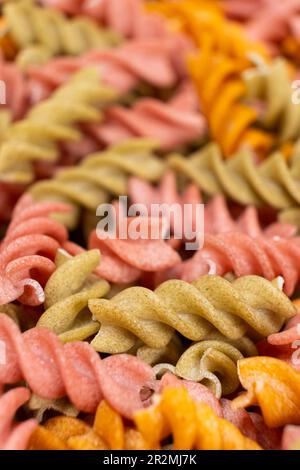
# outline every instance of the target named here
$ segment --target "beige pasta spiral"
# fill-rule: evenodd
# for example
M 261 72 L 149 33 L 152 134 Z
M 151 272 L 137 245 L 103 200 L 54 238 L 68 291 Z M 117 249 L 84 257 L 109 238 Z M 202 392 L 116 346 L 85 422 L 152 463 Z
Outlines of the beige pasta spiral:
M 259 99 L 264 104 L 265 108 L 261 118 L 261 125 L 270 131 L 275 130 L 279 138 L 279 142 L 294 141 L 299 138 L 300 128 L 300 106 L 294 103 L 292 98 L 294 93 L 289 69 L 285 60 L 281 58 L 276 58 L 270 65 L 262 64 L 255 69 L 249 69 L 244 72 L 243 76 L 246 87 L 246 99 L 256 104 Z
M 153 153 L 158 143 L 149 139 L 134 139 L 112 147 L 107 151 L 88 156 L 79 166 L 62 171 L 53 179 L 36 183 L 30 190 L 34 198 L 38 200 L 60 200 L 69 203 L 74 209 L 71 214 L 64 214 L 60 220 L 72 229 L 78 223 L 79 209 L 84 209 L 95 215 L 97 208 L 99 204 L 110 200 L 112 196 L 117 196 L 128 193 L 128 179 L 132 175 L 154 182 L 159 180 L 165 169 L 164 163 Z
M 108 86 L 100 84 L 97 72 L 93 69 L 88 68 L 80 71 L 66 84 L 61 87 L 48 99 L 33 107 L 28 114 L 26 118 L 9 126 L 5 134 L 4 141 L 0 148 L 0 180 L 13 183 L 31 183 L 34 178 L 34 171 L 33 164 L 38 161 L 49 162 L 55 162 L 59 155 L 59 148 L 58 144 L 62 141 L 80 141 L 81 133 L 77 125 L 83 123 L 98 122 L 101 117 L 101 107 L 117 99 L 116 92 Z
M 99 329 L 99 323 L 92 320 L 89 310 L 86 308 L 89 300 L 104 296 L 109 292 L 109 284 L 92 273 L 97 267 L 100 261 L 100 252 L 97 250 L 91 250 L 74 257 L 70 257 L 65 251 L 59 250 L 56 261 L 57 268 L 48 281 L 45 287 L 45 311 L 41 316 L 37 324 L 39 326 L 48 328 L 56 333 L 63 342 L 78 341 L 83 340 L 95 334 Z
M 224 160 L 217 144 L 210 144 L 188 158 L 178 155 L 171 155 L 169 159 L 169 166 L 179 174 L 195 182 L 206 194 L 211 195 L 222 193 L 241 204 L 246 205 L 262 206 L 267 205 L 279 210 L 287 209 L 300 205 L 300 153 L 296 152 L 289 165 L 279 152 L 275 153 L 258 165 L 255 164 L 252 154 L 247 150 L 241 150 L 232 158 L 228 161 Z
M 295 315 L 295 307 L 284 293 L 268 281 L 257 276 L 247 276 L 239 278 L 232 283 L 218 276 L 204 276 L 191 284 L 178 280 L 171 280 L 160 285 L 154 292 L 142 287 L 131 287 L 121 292 L 110 300 L 89 300 L 89 307 L 94 317 L 100 322 L 101 328 L 91 343 L 96 350 L 113 354 L 128 351 L 135 346 L 138 340 L 152 348 L 163 348 L 169 343 L 175 330 L 188 339 L 194 341 L 203 341 L 214 331 L 218 331 L 231 340 L 240 339 L 246 334 L 254 334 L 259 337 L 265 337 L 281 328 L 285 320 Z
M 70 55 L 79 55 L 93 48 L 114 46 L 121 42 L 119 34 L 102 28 L 91 19 L 80 17 L 74 19 L 66 17 L 61 13 L 53 9 L 40 7 L 31 0 L 21 0 L 17 2 L 9 2 L 4 5 L 3 10 L 4 22 L 10 36 L 20 50 L 16 59 L 17 63 L 24 69 L 33 64 L 42 64 L 47 62 L 52 56 L 65 54 Z
M 201 341 L 190 346 L 180 357 L 175 365 L 162 363 L 155 366 L 154 370 L 156 374 L 169 370 L 180 377 L 189 380 L 200 382 L 212 389 L 215 395 L 219 398 L 223 395 L 227 395 L 234 392 L 239 386 L 239 381 L 237 371 L 237 362 L 244 357 L 248 357 L 258 355 L 257 350 L 254 344 L 249 338 L 245 337 L 235 340 L 230 340 L 218 332 L 209 334 L 205 341 Z

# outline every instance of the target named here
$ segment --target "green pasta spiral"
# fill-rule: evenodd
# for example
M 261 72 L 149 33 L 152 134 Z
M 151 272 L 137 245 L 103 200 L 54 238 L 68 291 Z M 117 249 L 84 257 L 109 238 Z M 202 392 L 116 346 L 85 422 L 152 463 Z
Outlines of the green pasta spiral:
M 41 7 L 37 5 L 31 0 L 20 0 L 20 1 L 6 3 L 3 8 L 3 12 L 5 23 L 10 35 L 20 50 L 15 61 L 24 69 L 33 64 L 41 64 L 45 63 L 53 56 L 66 54 L 69 55 L 79 55 L 93 48 L 108 47 L 116 45 L 120 43 L 120 36 L 116 33 L 102 28 L 90 19 L 82 17 L 74 18 L 68 18 L 61 13 L 53 9 Z
M 36 183 L 30 190 L 35 200 L 61 200 L 71 205 L 74 209 L 71 214 L 66 214 L 59 220 L 72 229 L 78 222 L 80 209 L 84 209 L 94 214 L 99 204 L 110 200 L 112 196 L 117 196 L 128 193 L 128 179 L 132 175 L 154 182 L 160 179 L 165 169 L 164 163 L 154 154 L 157 145 L 155 141 L 144 139 L 134 139 L 112 147 L 107 151 L 90 155 L 79 166 L 61 171 L 54 179 Z
M 48 99 L 38 104 L 31 109 L 26 118 L 13 124 L 7 128 L 3 142 L 0 148 L 0 180 L 12 183 L 31 183 L 34 178 L 33 164 L 38 161 L 43 162 L 55 162 L 59 155 L 59 142 L 64 141 L 71 141 L 75 142 L 81 140 L 81 133 L 78 124 L 83 123 L 98 122 L 101 118 L 101 108 L 116 100 L 117 96 L 114 90 L 107 86 L 100 83 L 97 72 L 93 69 L 87 68 L 75 74 L 69 82 L 61 87 Z
M 294 141 L 299 138 L 300 128 L 300 106 L 294 103 L 292 98 L 293 92 L 292 84 L 287 63 L 283 58 L 277 58 L 268 65 L 262 65 L 256 69 L 250 69 L 244 72 L 243 76 L 246 87 L 246 99 L 254 103 L 259 100 L 264 104 L 265 108 L 261 118 L 260 124 L 267 129 L 276 131 L 279 142 Z
M 169 364 L 158 364 L 154 367 L 154 371 L 158 374 L 163 371 L 168 370 L 185 379 L 203 383 L 213 390 L 218 399 L 223 395 L 227 395 L 234 392 L 239 386 L 239 381 L 237 371 L 237 362 L 244 357 L 249 357 L 257 355 L 257 350 L 254 344 L 249 338 L 245 337 L 235 340 L 231 340 L 217 332 L 215 332 L 207 336 L 206 340 L 195 343 L 185 350 L 175 365 Z
M 101 325 L 99 332 L 92 342 L 93 347 L 98 351 L 114 354 L 128 351 L 136 345 L 139 340 L 151 348 L 163 348 L 169 343 L 175 331 L 191 341 L 203 341 L 213 332 L 218 331 L 231 340 L 240 339 L 246 334 L 264 337 L 280 330 L 286 320 L 295 314 L 295 307 L 284 293 L 268 281 L 257 276 L 244 276 L 231 283 L 225 279 L 217 276 L 204 276 L 191 284 L 178 280 L 171 280 L 162 284 L 154 291 L 141 287 L 131 287 L 121 292 L 110 300 L 99 299 L 89 301 L 89 307 L 94 317 Z
M 300 163 L 299 152 L 296 152 L 290 166 L 279 152 L 275 153 L 258 165 L 254 162 L 252 154 L 247 150 L 241 150 L 229 160 L 224 160 L 217 144 L 210 144 L 203 149 L 186 158 L 180 155 L 171 155 L 169 159 L 169 166 L 179 174 L 195 182 L 208 196 L 222 193 L 239 203 L 245 205 L 263 206 L 268 205 L 279 210 L 283 210 L 300 205 Z

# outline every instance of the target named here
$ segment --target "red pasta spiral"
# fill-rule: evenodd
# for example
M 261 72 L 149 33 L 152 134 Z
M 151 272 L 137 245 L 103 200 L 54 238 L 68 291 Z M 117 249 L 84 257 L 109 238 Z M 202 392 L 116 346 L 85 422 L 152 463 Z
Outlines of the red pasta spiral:
M 29 84 L 31 99 L 33 103 L 46 98 L 53 90 L 67 81 L 77 71 L 86 66 L 93 66 L 98 70 L 100 79 L 105 83 L 112 86 L 121 93 L 129 92 L 141 81 L 145 82 L 160 88 L 174 86 L 185 71 L 180 65 L 179 58 L 183 58 L 190 47 L 189 42 L 183 38 L 172 37 L 160 40 L 156 39 L 132 40 L 115 49 L 98 49 L 90 52 L 80 57 L 71 57 L 54 59 L 44 66 L 28 69 Z
M 5 237 L 0 246 L 0 304 L 6 304 L 17 299 L 21 302 L 32 306 L 41 304 L 44 300 L 44 293 L 42 287 L 55 269 L 54 259 L 57 250 L 68 238 L 68 233 L 64 226 L 50 217 L 51 213 L 68 212 L 71 208 L 64 203 L 51 202 L 34 203 L 29 195 L 24 195 L 16 206 L 12 216 L 12 220 L 9 226 Z
M 178 93 L 173 99 L 166 103 L 152 98 L 145 98 L 140 100 L 131 108 L 127 108 L 120 106 L 114 106 L 109 108 L 105 113 L 106 118 L 103 123 L 88 126 L 93 136 L 105 144 L 110 145 L 116 144 L 124 140 L 132 138 L 145 137 L 155 138 L 159 141 L 161 149 L 167 151 L 178 148 L 188 143 L 195 141 L 204 135 L 206 128 L 206 122 L 203 116 L 198 112 L 198 104 L 196 94 L 191 85 L 187 83 L 180 89 Z
M 67 395 L 76 408 L 85 412 L 93 412 L 103 398 L 115 409 L 125 417 L 131 418 L 134 412 L 143 406 L 140 394 L 141 388 L 153 379 L 152 368 L 135 357 L 124 354 L 111 356 L 103 360 L 99 356 L 89 344 L 84 342 L 74 342 L 63 345 L 55 334 L 49 330 L 42 328 L 33 328 L 22 334 L 14 322 L 5 315 L 0 315 L 0 340 L 4 342 L 6 349 L 6 364 L 0 364 L 0 384 L 13 384 L 25 379 L 31 390 L 42 398 L 53 399 Z
M 261 276 L 271 281 L 278 276 L 282 276 L 284 280 L 284 290 L 288 296 L 292 294 L 300 278 L 300 238 L 296 237 L 288 239 L 260 237 L 256 238 L 237 232 L 231 232 L 214 236 L 210 235 L 205 235 L 204 247 L 200 250 L 190 259 L 182 263 L 178 270 L 179 277 L 187 281 L 191 281 L 199 277 L 204 274 L 210 274 L 223 275 L 229 272 L 233 272 L 238 277 L 252 274 Z
M 37 425 L 36 421 L 34 419 L 30 419 L 19 424 L 15 424 L 13 421 L 14 416 L 19 407 L 26 403 L 30 397 L 30 393 L 28 389 L 21 387 L 10 390 L 0 397 L 0 450 L 25 450 L 30 437 L 32 433 Z
M 162 19 L 153 14 L 148 14 L 144 12 L 144 0 L 51 0 L 42 0 L 43 4 L 49 6 L 59 9 L 59 10 L 73 15 L 80 14 L 87 15 L 127 37 L 159 37 L 166 35 L 166 28 Z

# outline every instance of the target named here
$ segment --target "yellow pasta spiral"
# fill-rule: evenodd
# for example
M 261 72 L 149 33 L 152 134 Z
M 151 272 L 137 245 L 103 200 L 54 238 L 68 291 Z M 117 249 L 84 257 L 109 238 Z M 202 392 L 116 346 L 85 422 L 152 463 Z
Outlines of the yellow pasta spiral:
M 53 9 L 41 7 L 37 5 L 31 0 L 21 0 L 17 2 L 9 2 L 4 5 L 3 10 L 3 18 L 6 29 L 19 50 L 16 60 L 21 67 L 25 68 L 29 65 L 46 63 L 52 56 L 65 54 L 72 55 L 79 55 L 91 49 L 98 47 L 106 47 L 115 45 L 120 42 L 120 38 L 118 34 L 104 29 L 88 18 L 80 17 L 74 19 L 68 18 L 59 12 Z
M 212 389 L 215 395 L 219 398 L 223 395 L 227 395 L 234 392 L 239 386 L 239 381 L 237 371 L 237 362 L 244 357 L 249 357 L 257 355 L 257 350 L 253 342 L 249 338 L 245 337 L 235 340 L 231 340 L 217 332 L 215 332 L 208 335 L 205 341 L 201 341 L 194 344 L 187 348 L 180 357 L 175 365 L 164 363 L 158 364 L 154 367 L 154 371 L 158 374 L 165 370 L 169 370 L 179 376 L 185 379 L 200 382 Z
M 48 99 L 38 104 L 31 109 L 26 118 L 9 126 L 5 134 L 4 141 L 0 148 L 0 181 L 16 183 L 31 183 L 34 177 L 33 163 L 37 161 L 55 162 L 59 154 L 59 141 L 80 141 L 81 133 L 77 126 L 78 124 L 99 121 L 101 117 L 101 107 L 115 100 L 117 96 L 115 91 L 109 87 L 100 83 L 96 70 L 88 68 L 76 73 L 69 82 L 61 87 Z
M 90 299 L 101 297 L 108 293 L 110 284 L 91 273 L 99 265 L 100 259 L 100 252 L 96 250 L 87 251 L 75 257 L 71 257 L 64 251 L 60 250 L 56 260 L 57 268 L 48 281 L 45 287 L 45 306 L 46 310 L 39 319 L 37 326 L 49 328 L 57 334 L 63 342 L 83 340 L 95 334 L 99 328 L 99 323 L 92 320 L 90 312 L 86 308 Z
M 286 319 L 292 317 L 295 313 L 295 308 L 286 295 L 268 281 L 257 276 L 247 276 L 239 278 L 232 283 L 218 276 L 204 276 L 191 284 L 178 280 L 173 280 L 163 283 L 154 291 L 141 287 L 131 287 L 119 293 L 110 300 L 89 300 L 89 307 L 94 317 L 100 322 L 101 328 L 91 343 L 96 350 L 113 354 L 128 351 L 140 340 L 146 345 L 152 348 L 162 348 L 169 343 L 175 330 L 185 337 L 193 341 L 205 340 L 212 331 L 218 331 L 230 339 L 238 339 L 242 337 L 248 332 L 255 332 L 260 336 L 267 336 L 273 332 L 279 331 Z
M 65 214 L 60 220 L 72 229 L 78 223 L 78 209 L 85 209 L 94 214 L 99 204 L 110 200 L 111 196 L 117 196 L 128 193 L 128 179 L 132 175 L 154 182 L 160 179 L 166 166 L 154 153 L 157 143 L 149 139 L 134 139 L 111 147 L 108 151 L 94 154 L 88 157 L 79 166 L 62 171 L 53 179 L 36 183 L 30 190 L 34 198 L 38 200 L 61 200 L 71 204 L 74 210 L 71 214 Z
M 233 158 L 225 162 L 219 147 L 215 144 L 209 144 L 208 146 L 188 158 L 177 155 L 170 156 L 169 165 L 177 172 L 198 184 L 203 191 L 209 195 L 222 193 L 239 203 L 245 205 L 263 206 L 268 205 L 276 209 L 288 209 L 300 205 L 300 162 L 298 151 L 291 162 L 287 163 L 280 152 L 276 152 L 258 165 L 254 162 L 252 154 L 245 149 L 237 152 Z

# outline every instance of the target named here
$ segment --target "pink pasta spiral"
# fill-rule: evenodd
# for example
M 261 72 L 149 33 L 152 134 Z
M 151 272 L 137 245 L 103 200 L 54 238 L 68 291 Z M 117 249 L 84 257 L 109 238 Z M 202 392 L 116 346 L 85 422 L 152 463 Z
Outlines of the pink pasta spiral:
M 28 389 L 21 387 L 10 390 L 0 397 L 0 450 L 25 450 L 30 437 L 32 433 L 37 425 L 37 423 L 34 419 L 30 419 L 18 424 L 13 423 L 14 416 L 19 407 L 26 403 L 30 397 L 30 393 Z
M 8 303 L 17 299 L 24 304 L 35 306 L 44 302 L 44 292 L 42 287 L 55 269 L 54 259 L 57 249 L 68 240 L 68 233 L 64 226 L 50 217 L 52 213 L 68 212 L 71 208 L 66 204 L 55 202 L 48 202 L 34 203 L 29 195 L 25 195 L 20 200 L 15 208 L 5 237 L 0 246 L 0 305 Z
M 42 398 L 53 399 L 68 396 L 77 409 L 86 412 L 93 412 L 103 398 L 115 409 L 125 417 L 131 418 L 134 412 L 143 406 L 140 394 L 142 387 L 146 386 L 153 378 L 152 368 L 135 357 L 124 354 L 111 356 L 103 360 L 99 356 L 89 344 L 84 342 L 74 342 L 63 345 L 55 334 L 48 329 L 40 328 L 33 328 L 22 334 L 16 325 L 8 316 L 0 314 L 0 339 L 4 342 L 6 349 L 6 364 L 0 364 L 0 384 L 13 384 L 25 379 L 31 390 Z
M 260 275 L 268 280 L 272 280 L 278 276 L 282 276 L 284 280 L 284 290 L 288 296 L 292 294 L 300 278 L 300 238 L 296 237 L 288 239 L 283 238 L 251 237 L 245 234 L 234 232 L 231 232 L 218 235 L 206 235 L 203 248 L 198 251 L 191 259 L 183 262 L 177 273 L 182 280 L 191 281 L 199 277 L 204 274 L 210 274 L 223 275 L 229 272 L 233 272 L 238 277 L 253 274 Z
M 179 78 L 186 72 L 182 66 L 183 58 L 190 47 L 189 43 L 183 38 L 175 39 L 166 38 L 161 40 L 157 39 L 143 39 L 130 41 L 115 49 L 101 49 L 92 51 L 80 57 L 71 57 L 54 59 L 44 66 L 30 68 L 28 72 L 31 101 L 36 102 L 46 98 L 56 88 L 69 80 L 74 73 L 84 67 L 92 66 L 98 70 L 100 79 L 105 83 L 112 86 L 121 93 L 125 93 L 133 89 L 141 81 L 160 88 L 174 86 Z
M 120 106 L 111 106 L 105 113 L 106 118 L 103 123 L 88 126 L 92 133 L 92 135 L 107 145 L 112 145 L 131 138 L 146 137 L 155 138 L 159 141 L 161 150 L 167 151 L 178 148 L 188 143 L 195 141 L 204 135 L 206 128 L 206 124 L 205 120 L 198 110 L 198 105 L 196 95 L 194 90 L 191 84 L 187 83 L 179 90 L 178 94 L 166 103 L 156 99 L 150 98 L 145 98 L 140 100 L 131 108 L 127 108 Z
M 166 35 L 166 28 L 163 20 L 159 17 L 153 14 L 147 14 L 144 10 L 144 0 L 51 0 L 42 0 L 43 4 L 59 9 L 59 10 L 73 15 L 80 14 L 87 15 L 127 37 L 157 37 Z

